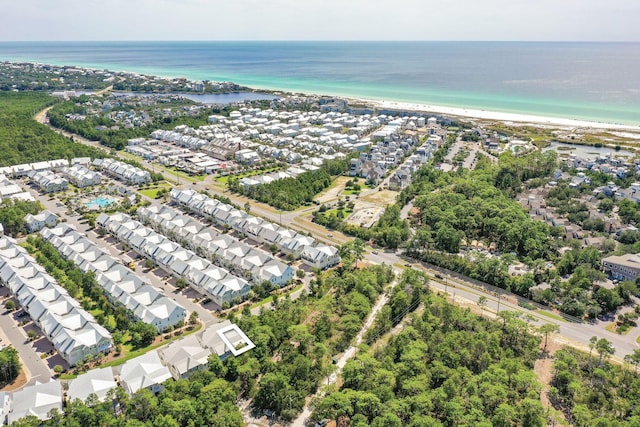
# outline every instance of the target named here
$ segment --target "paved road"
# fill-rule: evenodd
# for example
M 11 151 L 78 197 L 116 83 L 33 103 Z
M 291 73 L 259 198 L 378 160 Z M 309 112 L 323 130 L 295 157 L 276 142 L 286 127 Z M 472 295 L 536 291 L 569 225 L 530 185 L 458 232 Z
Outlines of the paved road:
M 639 347 L 635 339 L 640 331 L 624 336 L 605 330 L 605 323 L 599 321 L 591 323 L 587 322 L 579 323 L 569 322 L 561 318 L 551 310 L 530 310 L 517 304 L 516 294 L 501 290 L 500 298 L 492 291 L 486 289 L 470 281 L 447 275 L 443 275 L 443 279 L 435 279 L 435 274 L 441 272 L 423 263 L 415 261 L 408 261 L 412 268 L 416 268 L 431 275 L 430 286 L 441 292 L 447 292 L 454 302 L 477 303 L 480 296 L 485 296 L 487 300 L 486 310 L 491 313 L 495 313 L 506 310 L 519 312 L 533 317 L 532 325 L 539 326 L 545 323 L 557 324 L 560 328 L 559 335 L 568 344 L 588 350 L 589 339 L 593 336 L 610 340 L 616 349 L 614 359 L 621 361 L 625 355 L 630 354 Z M 391 252 L 381 252 L 377 255 L 369 253 L 366 258 L 369 262 L 384 263 L 397 266 L 407 264 L 407 259 Z
M 186 292 L 175 292 L 176 288 L 167 283 L 168 282 L 162 278 L 169 275 L 162 273 L 160 269 L 149 272 L 145 271 L 142 258 L 137 263 L 136 274 L 152 285 L 164 291 L 165 295 L 173 299 L 187 309 L 187 311 L 198 311 L 199 319 L 206 325 L 219 322 L 219 320 L 200 304 L 193 301 L 194 294 Z M 81 216 L 71 216 L 67 215 L 60 206 L 60 202 L 56 199 L 50 200 L 49 195 L 42 195 L 32 187 L 27 190 L 38 200 L 42 203 L 45 208 L 60 215 L 69 224 L 74 226 L 78 231 L 86 234 L 89 239 L 102 249 L 106 251 L 115 258 L 122 260 L 126 265 L 133 259 L 128 253 L 123 254 L 116 247 L 112 239 L 101 237 L 94 231 L 90 230 L 88 225 L 80 221 Z
M 18 327 L 14 317 L 14 313 L 1 312 L 0 317 L 0 336 L 4 345 L 11 344 L 18 352 L 22 362 L 28 380 L 28 384 L 33 384 L 36 380 L 42 382 L 48 382 L 53 373 L 49 369 L 45 360 L 41 359 L 39 355 L 35 350 L 31 342 L 27 342 L 27 337 L 22 327 Z
M 306 207 L 297 211 L 281 213 L 271 207 L 243 197 L 229 193 L 212 184 L 213 177 L 208 177 L 204 181 L 184 186 L 198 190 L 205 190 L 223 195 L 230 198 L 232 202 L 241 206 L 248 201 L 251 205 L 251 213 L 277 223 L 281 222 L 287 226 L 300 231 L 311 232 L 316 239 L 332 244 L 339 245 L 352 239 L 336 231 L 329 230 L 309 221 L 308 217 L 314 207 Z M 543 317 L 538 319 L 539 322 L 544 321 L 558 324 L 560 328 L 560 334 L 569 342 L 587 346 L 590 338 L 595 335 L 612 341 L 617 350 L 615 357 L 621 359 L 624 355 L 632 352 L 637 346 L 634 339 L 630 336 L 620 336 L 605 330 L 603 325 L 599 323 L 591 324 L 587 323 L 573 324 L 554 319 L 557 315 L 549 311 Z M 470 301 L 476 301 L 480 295 L 486 296 L 488 300 L 487 310 L 497 310 L 498 300 L 492 292 L 475 287 L 469 282 L 459 281 L 455 288 L 460 297 L 468 297 Z M 366 259 L 372 263 L 403 264 L 407 261 L 393 253 L 382 252 L 377 255 L 368 253 Z M 501 308 L 505 306 L 512 310 L 531 315 L 531 310 L 501 300 Z M 84 143 L 104 149 L 97 143 L 72 135 L 76 141 Z M 420 268 L 433 275 L 437 272 L 423 265 Z M 444 291 L 444 285 L 437 280 L 433 280 L 432 285 L 441 287 Z M 502 297 L 515 298 L 513 294 L 504 292 Z M 46 115 L 39 115 L 39 120 L 46 124 Z M 142 161 L 145 167 L 152 168 L 152 164 Z M 71 134 L 53 129 L 65 135 L 72 136 Z M 176 179 L 170 176 L 166 176 L 168 180 Z M 447 289 L 449 293 L 453 296 L 453 290 Z

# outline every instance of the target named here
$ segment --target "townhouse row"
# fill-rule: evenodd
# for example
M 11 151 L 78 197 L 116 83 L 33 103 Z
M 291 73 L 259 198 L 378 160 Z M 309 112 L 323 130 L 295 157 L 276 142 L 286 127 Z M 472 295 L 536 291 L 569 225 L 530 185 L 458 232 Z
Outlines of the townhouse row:
M 167 206 L 160 207 L 152 206 L 138 209 L 138 217 L 145 225 L 149 225 L 164 235 L 210 260 L 214 264 L 227 269 L 236 274 L 241 275 L 255 284 L 268 281 L 277 286 L 283 286 L 288 282 L 293 279 L 295 271 L 292 267 L 276 259 L 270 254 L 239 241 L 231 236 L 222 234 L 203 224 L 194 218 L 183 215 L 178 211 Z
M 338 249 L 333 246 L 323 244 L 310 237 L 254 216 L 225 203 L 189 189 L 174 189 L 170 191 L 171 201 L 211 220 L 218 225 L 231 228 L 260 243 L 275 245 L 278 249 L 287 254 L 291 254 L 296 259 L 301 258 L 306 265 L 314 268 L 325 269 L 337 265 L 340 261 Z
M 165 270 L 178 278 L 182 279 L 195 290 L 199 293 L 206 296 L 219 305 L 243 299 L 247 296 L 251 288 L 247 281 L 232 274 L 224 268 L 214 266 L 211 262 L 197 255 L 193 251 L 186 249 L 162 235 L 145 226 L 141 223 L 122 213 L 117 213 L 111 216 L 102 213 L 96 220 L 97 224 L 139 254 L 153 261 Z
M 167 297 L 157 289 L 150 285 L 116 259 L 97 246 L 83 234 L 78 232 L 71 226 L 64 222 L 55 227 L 43 229 L 40 233 L 43 238 L 51 243 L 60 253 L 64 258 L 73 262 L 85 273 L 93 272 L 98 284 L 112 303 L 123 305 L 136 319 L 155 326 L 159 332 L 175 326 L 186 318 L 186 311 L 184 307 Z
M 92 315 L 85 311 L 77 301 L 70 296 L 64 288 L 57 284 L 56 280 L 45 271 L 25 249 L 18 245 L 16 240 L 3 235 L 0 239 L 0 282 L 9 289 L 20 305 L 51 342 L 54 348 L 67 363 L 72 366 L 83 361 L 87 357 L 109 352 L 112 347 L 112 339 L 108 331 L 96 322 Z

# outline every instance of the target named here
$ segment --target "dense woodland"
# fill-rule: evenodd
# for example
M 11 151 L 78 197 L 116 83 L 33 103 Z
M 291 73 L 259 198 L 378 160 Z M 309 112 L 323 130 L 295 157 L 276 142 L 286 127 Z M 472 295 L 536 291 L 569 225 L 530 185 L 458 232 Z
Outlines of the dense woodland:
M 74 157 L 104 157 L 104 153 L 98 149 L 74 142 L 32 119 L 34 114 L 57 101 L 46 93 L 0 92 L 0 151 L 2 155 L 0 159 L 0 166 L 4 166 L 62 158 L 70 159 Z
M 556 408 L 562 410 L 569 421 L 576 427 L 605 427 L 640 426 L 640 378 L 638 374 L 638 366 L 640 362 L 640 350 L 624 358 L 626 363 L 622 366 L 609 361 L 612 351 L 611 344 L 606 340 L 592 337 L 589 354 L 568 348 L 555 352 L 554 373 L 549 397 Z
M 539 339 L 527 333 L 527 325 L 512 312 L 505 312 L 501 321 L 488 321 L 449 304 L 439 296 L 427 294 L 416 314 L 410 315 L 402 331 L 370 347 L 362 346 L 357 357 L 345 365 L 342 386 L 314 403 L 313 419 L 337 419 L 338 425 L 387 427 L 402 426 L 546 426 L 546 415 L 539 398 L 540 387 L 532 370 L 533 363 L 538 355 Z
M 349 159 L 325 161 L 318 170 L 305 172 L 294 178 L 286 178 L 277 180 L 270 183 L 245 188 L 240 185 L 238 178 L 229 178 L 228 187 L 231 191 L 239 193 L 282 210 L 293 210 L 303 205 L 312 203 L 315 196 L 331 185 L 333 177 L 343 174 L 349 169 Z

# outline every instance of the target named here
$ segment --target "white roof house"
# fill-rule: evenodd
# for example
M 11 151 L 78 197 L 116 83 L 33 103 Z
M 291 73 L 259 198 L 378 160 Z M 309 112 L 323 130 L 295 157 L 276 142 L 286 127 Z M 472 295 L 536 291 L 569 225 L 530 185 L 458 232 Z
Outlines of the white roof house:
M 34 416 L 42 420 L 48 419 L 50 411 L 55 410 L 61 413 L 63 396 L 62 391 L 62 384 L 58 381 L 52 381 L 52 382 L 28 386 L 19 391 L 13 392 L 12 397 L 12 407 L 11 411 L 8 415 L 8 423 L 10 424 L 22 418 L 29 416 Z
M 0 279 L 11 291 L 22 306 L 31 316 L 35 323 L 44 333 L 59 353 L 70 365 L 74 365 L 90 355 L 94 356 L 100 353 L 109 351 L 112 345 L 111 337 L 107 330 L 98 324 L 93 317 L 87 312 L 50 276 L 44 270 L 24 249 L 18 246 L 15 240 L 3 236 L 0 240 Z
M 325 245 L 319 245 L 314 247 L 310 246 L 305 247 L 301 255 L 303 262 L 315 268 L 324 269 L 336 265 L 341 261 L 336 247 Z
M 171 372 L 163 365 L 157 351 L 151 351 L 143 355 L 127 361 L 120 367 L 119 374 L 120 383 L 127 392 L 132 395 L 137 391 L 144 388 L 148 389 L 154 393 L 162 391 L 162 383 L 172 377 Z
M 68 168 L 64 168 L 62 171 L 62 175 L 74 185 L 81 188 L 90 186 L 99 185 L 102 179 L 102 175 L 98 172 L 90 170 L 88 168 L 78 164 L 74 164 L 74 165 Z
M 233 324 L 228 320 L 207 328 L 199 337 L 202 346 L 208 349 L 219 356 L 223 360 L 231 355 L 238 356 L 256 347 L 255 345 L 237 325 Z
M 55 248 L 67 259 L 71 260 L 85 273 L 91 271 L 96 273 L 96 280 L 111 301 L 122 304 L 137 319 L 153 325 L 161 332 L 175 325 L 186 318 L 186 311 L 182 306 L 168 298 L 163 294 L 145 282 L 131 270 L 125 267 L 110 255 L 105 252 L 84 236 L 65 224 L 62 224 L 52 229 L 45 229 L 41 231 L 42 237 L 52 243 Z
M 183 379 L 189 376 L 190 373 L 202 369 L 207 366 L 208 358 L 211 353 L 209 349 L 204 348 L 201 344 L 199 339 L 195 335 L 191 335 L 182 339 L 175 341 L 166 347 L 158 351 L 161 358 L 170 371 L 174 379 Z
M 234 276 L 222 268 L 212 269 L 209 261 L 184 248 L 166 237 L 151 230 L 138 221 L 133 221 L 128 215 L 118 214 L 108 218 L 100 217 L 98 222 L 104 224 L 104 228 L 123 241 L 130 245 L 134 235 L 144 236 L 144 242 L 136 244 L 140 247 L 139 254 L 153 260 L 176 277 L 182 278 L 198 292 L 204 294 L 220 305 L 246 296 L 250 290 L 247 280 Z M 153 213 L 147 217 L 147 221 L 163 221 L 164 215 Z M 165 217 L 174 218 L 173 214 Z M 218 279 L 223 276 L 224 280 Z
M 297 233 L 289 229 L 247 214 L 229 205 L 207 197 L 190 189 L 172 189 L 170 195 L 173 202 L 186 207 L 195 212 L 211 219 L 220 225 L 232 226 L 236 231 L 243 233 L 258 241 L 276 245 L 279 249 L 296 257 L 302 256 L 303 262 L 314 267 L 327 268 L 337 264 L 341 261 L 336 247 L 325 245 L 318 245 L 315 239 Z
M 68 187 L 68 181 L 49 170 L 44 170 L 30 174 L 31 181 L 38 186 L 41 191 L 48 193 L 61 191 L 65 191 Z
M 36 215 L 27 214 L 25 217 L 26 226 L 28 233 L 33 233 L 39 231 L 45 227 L 52 227 L 56 225 L 59 219 L 57 215 L 53 213 L 48 210 L 44 210 Z
M 114 378 L 112 369 L 108 367 L 106 368 L 100 368 L 91 370 L 84 374 L 80 375 L 69 383 L 67 394 L 70 401 L 78 399 L 84 403 L 92 393 L 97 397 L 98 401 L 104 401 L 109 391 L 117 386 Z

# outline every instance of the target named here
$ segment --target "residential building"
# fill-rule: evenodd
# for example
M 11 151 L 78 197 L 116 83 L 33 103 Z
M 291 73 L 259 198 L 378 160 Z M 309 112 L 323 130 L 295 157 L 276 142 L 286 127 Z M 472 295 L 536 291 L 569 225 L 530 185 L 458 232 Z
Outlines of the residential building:
M 97 323 L 93 317 L 81 307 L 79 303 L 69 296 L 66 290 L 60 286 L 56 282 L 14 239 L 5 236 L 0 239 L 0 282 L 8 287 L 19 303 L 50 341 L 63 359 L 72 366 L 83 361 L 89 356 L 93 356 L 110 351 L 112 344 L 111 337 L 107 330 Z
M 191 335 L 174 342 L 157 351 L 161 359 L 167 367 L 175 380 L 187 378 L 192 372 L 204 369 L 207 365 L 209 356 L 211 352 L 202 346 L 199 339 L 196 335 Z
M 86 167 L 79 164 L 74 164 L 73 166 L 66 168 L 62 169 L 62 175 L 74 185 L 74 186 L 82 188 L 91 186 L 100 185 L 102 179 L 102 175 L 98 172 L 90 170 Z
M 71 402 L 77 399 L 85 403 L 90 395 L 95 395 L 97 401 L 102 402 L 106 399 L 109 391 L 117 387 L 114 377 L 112 367 L 101 368 L 93 369 L 85 373 L 70 381 L 67 393 L 68 398 Z
M 58 381 L 53 381 L 48 383 L 37 383 L 32 386 L 28 386 L 21 390 L 12 393 L 12 408 L 8 416 L 7 420 L 9 424 L 28 416 L 34 416 L 41 420 L 49 419 L 51 411 L 56 410 L 62 414 L 63 391 L 62 384 Z
M 640 275 L 640 254 L 625 254 L 620 256 L 614 255 L 602 259 L 602 264 L 604 271 L 608 273 L 613 277 L 619 280 L 631 280 L 635 281 Z
M 168 368 L 163 365 L 161 359 L 156 351 L 150 351 L 143 355 L 129 360 L 120 367 L 118 376 L 121 386 L 131 395 L 141 389 L 147 389 L 156 394 L 162 391 L 164 382 L 172 377 L 171 373 Z
M 45 210 L 35 215 L 28 214 L 25 216 L 26 228 L 29 233 L 33 233 L 39 231 L 45 227 L 53 227 L 57 224 L 59 217 L 53 213 L 47 210 Z
M 61 254 L 64 258 L 73 261 L 83 273 L 91 272 L 95 274 L 96 280 L 111 302 L 121 304 L 131 313 L 134 318 L 155 326 L 161 332 L 174 326 L 186 319 L 186 310 L 181 305 L 169 298 L 146 282 L 133 272 L 66 223 L 63 223 L 52 229 L 45 229 L 41 231 L 42 237 L 53 245 Z
M 132 185 L 139 185 L 151 182 L 151 176 L 149 172 L 125 163 L 112 159 L 106 158 L 104 159 L 95 159 L 93 162 L 93 166 L 112 176 L 117 179 Z
M 49 170 L 44 170 L 42 171 L 34 172 L 29 175 L 32 182 L 43 192 L 48 193 L 64 191 L 68 190 L 68 181 Z

